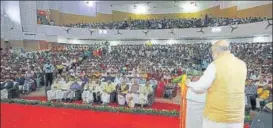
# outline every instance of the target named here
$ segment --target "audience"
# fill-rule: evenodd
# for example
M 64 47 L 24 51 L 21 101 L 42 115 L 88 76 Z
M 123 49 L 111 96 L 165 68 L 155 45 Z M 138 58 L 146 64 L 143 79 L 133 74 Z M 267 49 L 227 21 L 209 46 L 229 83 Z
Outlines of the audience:
M 139 29 L 171 29 L 178 28 L 176 29 L 187 28 L 191 28 L 210 27 L 221 26 L 225 26 L 233 24 L 244 24 L 248 23 L 259 22 L 267 20 L 266 16 L 263 18 L 259 17 L 239 18 L 226 18 L 222 17 L 218 18 L 214 17 L 209 17 L 211 18 L 203 19 L 194 18 L 188 19 L 182 19 L 184 18 L 176 19 L 166 19 L 168 18 L 160 19 L 139 20 L 138 19 L 132 20 L 118 21 L 114 22 L 100 23 L 82 23 L 72 24 L 62 25 L 65 27 L 83 28 L 100 29 L 130 29 L 134 30 Z
M 1 98 L 9 98 L 8 93 L 8 89 L 18 86 L 19 90 L 26 94 L 45 84 L 45 71 L 42 67 L 49 59 L 56 70 L 53 71 L 54 77 L 53 83 L 47 93 L 48 100 L 55 100 L 59 102 L 70 102 L 81 98 L 85 104 L 89 104 L 93 103 L 98 104 L 107 104 L 115 102 L 122 106 L 127 105 L 130 107 L 137 105 L 143 106 L 152 104 L 156 89 L 160 86 L 168 87 L 169 86 L 176 86 L 171 83 L 172 79 L 184 73 L 191 75 L 196 75 L 201 74 L 203 69 L 212 61 L 210 54 L 209 55 L 211 43 L 191 43 L 193 44 L 153 45 L 149 46 L 141 44 L 133 45 L 123 45 L 111 46 L 111 50 L 107 50 L 104 46 L 102 51 L 109 51 L 98 54 L 86 54 L 94 51 L 101 46 L 95 45 L 91 45 L 83 49 L 76 45 L 63 47 L 61 46 L 53 48 L 49 51 L 26 53 L 17 54 L 3 51 L 1 53 Z M 272 95 L 268 85 L 271 81 L 272 77 L 271 71 L 272 51 L 271 41 L 267 43 L 231 43 L 232 52 L 247 63 L 248 67 L 248 79 L 246 89 L 247 98 L 250 102 L 253 110 L 260 105 L 254 101 L 264 102 L 268 102 L 273 99 L 263 97 Z M 266 91 L 260 91 L 259 88 L 261 88 Z M 12 94 L 17 92 L 15 88 Z M 14 96 L 10 96 L 12 99 Z

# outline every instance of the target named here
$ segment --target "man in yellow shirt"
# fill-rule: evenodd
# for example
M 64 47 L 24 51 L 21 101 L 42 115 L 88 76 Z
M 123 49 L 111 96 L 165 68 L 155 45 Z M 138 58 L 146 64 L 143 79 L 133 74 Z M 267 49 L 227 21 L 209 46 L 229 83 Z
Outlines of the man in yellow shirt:
M 203 93 L 207 92 L 204 111 L 203 114 L 203 124 L 202 128 L 243 128 L 244 123 L 245 103 L 245 83 L 247 75 L 247 67 L 245 62 L 234 56 L 231 52 L 231 48 L 228 42 L 221 40 L 214 43 L 211 49 L 212 55 L 214 62 L 210 63 L 199 80 L 195 82 L 191 82 L 187 79 L 186 84 L 191 91 L 198 93 Z
M 56 66 L 58 73 L 59 74 L 61 75 L 63 71 L 64 67 L 64 65 L 62 65 L 61 63 L 57 65 Z
M 110 81 L 109 79 L 107 84 L 103 86 L 102 99 L 103 104 L 108 104 L 110 101 L 110 97 L 111 93 L 115 91 L 115 87 L 114 86 L 111 82 L 111 79 Z
M 257 90 L 258 98 L 256 99 L 257 107 L 258 108 L 260 108 L 264 105 L 261 105 L 261 102 L 272 102 L 272 93 L 271 95 L 272 85 L 270 88 L 270 85 L 265 85 L 264 87 L 260 88 Z

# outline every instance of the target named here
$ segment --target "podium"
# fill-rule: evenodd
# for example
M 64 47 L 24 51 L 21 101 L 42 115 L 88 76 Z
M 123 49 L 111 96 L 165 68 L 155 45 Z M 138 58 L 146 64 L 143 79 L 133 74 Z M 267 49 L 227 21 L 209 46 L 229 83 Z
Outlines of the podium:
M 186 100 L 187 93 L 187 89 L 188 89 L 185 83 L 186 81 L 187 76 L 185 75 L 183 75 L 182 78 L 180 87 L 181 91 L 180 90 L 181 95 L 181 99 L 180 112 L 180 128 L 186 128 L 186 119 L 187 103 L 187 98 Z

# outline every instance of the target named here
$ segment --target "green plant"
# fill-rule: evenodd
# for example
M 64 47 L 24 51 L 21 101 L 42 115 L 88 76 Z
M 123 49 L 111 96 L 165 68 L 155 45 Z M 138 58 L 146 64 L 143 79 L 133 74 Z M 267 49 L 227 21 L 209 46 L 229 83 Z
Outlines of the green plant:
M 158 110 L 154 109 L 136 108 L 118 107 L 107 106 L 105 105 L 99 106 L 94 106 L 87 104 L 80 104 L 68 103 L 64 103 L 48 101 L 27 100 L 21 99 L 2 99 L 1 102 L 2 103 L 16 104 L 31 105 L 41 106 L 59 108 L 71 108 L 83 110 L 103 111 L 109 112 L 113 112 L 118 113 L 118 112 L 129 113 L 143 114 L 156 115 L 168 116 L 172 116 L 176 117 L 179 116 L 179 111 L 173 110 Z

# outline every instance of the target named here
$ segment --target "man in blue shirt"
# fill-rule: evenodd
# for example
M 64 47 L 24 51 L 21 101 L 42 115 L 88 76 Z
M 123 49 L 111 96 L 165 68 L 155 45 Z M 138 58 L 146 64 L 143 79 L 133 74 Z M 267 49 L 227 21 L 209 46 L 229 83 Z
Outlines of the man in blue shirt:
M 43 70 L 45 74 L 45 84 L 47 88 L 48 86 L 49 84 L 49 88 L 52 84 L 53 80 L 53 73 L 55 69 L 53 65 L 51 64 L 49 60 L 45 63 L 47 64 L 45 64 L 44 63 Z

